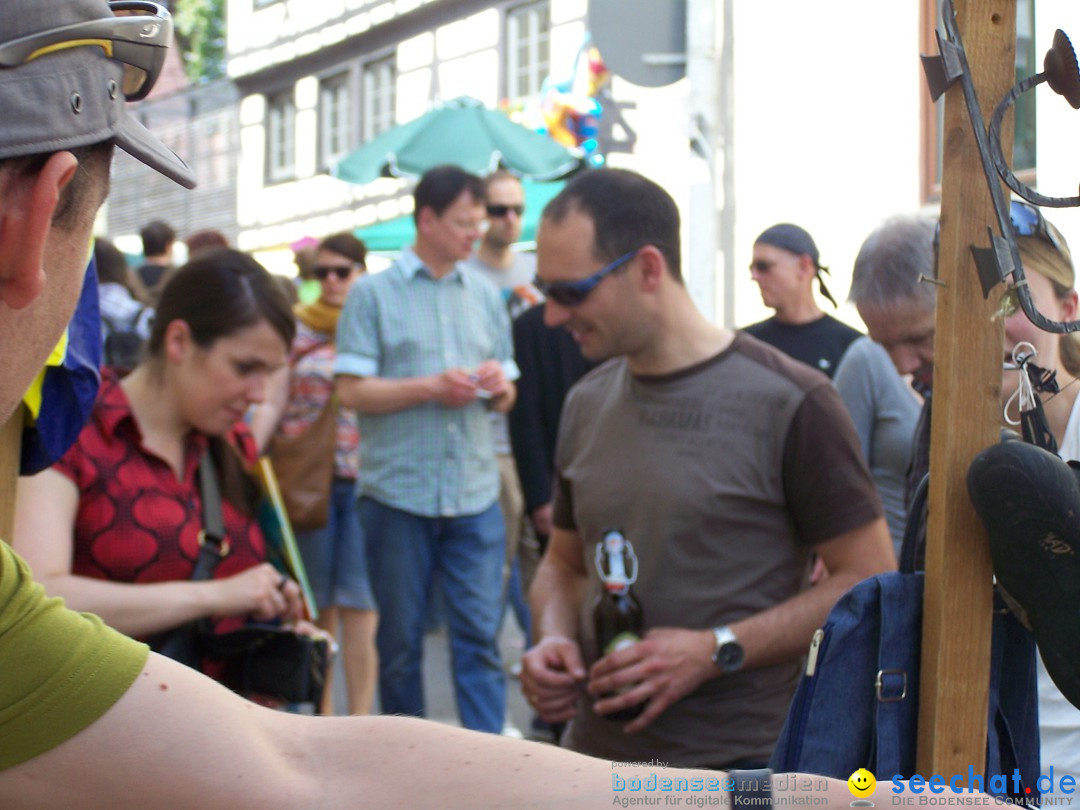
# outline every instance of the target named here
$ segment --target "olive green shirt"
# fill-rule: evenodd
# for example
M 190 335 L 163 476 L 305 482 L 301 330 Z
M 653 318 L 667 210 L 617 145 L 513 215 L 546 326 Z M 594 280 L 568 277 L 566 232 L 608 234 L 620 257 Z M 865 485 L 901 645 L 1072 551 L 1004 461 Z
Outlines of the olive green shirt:
M 102 716 L 124 694 L 144 667 L 149 648 L 107 627 L 98 617 L 68 610 L 61 599 L 47 597 L 41 585 L 34 582 L 27 564 L 5 543 L 0 540 L 0 771 L 46 752 L 70 738 Z

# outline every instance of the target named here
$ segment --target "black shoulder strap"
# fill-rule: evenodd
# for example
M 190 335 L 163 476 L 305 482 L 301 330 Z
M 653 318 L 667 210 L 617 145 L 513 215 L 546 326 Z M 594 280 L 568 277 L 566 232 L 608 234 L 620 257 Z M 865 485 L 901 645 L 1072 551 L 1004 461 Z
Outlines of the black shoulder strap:
M 225 538 L 221 495 L 217 472 L 209 448 L 201 456 L 198 473 L 203 510 L 203 529 L 200 535 L 200 543 L 199 554 L 191 577 L 193 581 L 207 580 L 212 578 L 217 565 L 229 552 L 229 546 Z

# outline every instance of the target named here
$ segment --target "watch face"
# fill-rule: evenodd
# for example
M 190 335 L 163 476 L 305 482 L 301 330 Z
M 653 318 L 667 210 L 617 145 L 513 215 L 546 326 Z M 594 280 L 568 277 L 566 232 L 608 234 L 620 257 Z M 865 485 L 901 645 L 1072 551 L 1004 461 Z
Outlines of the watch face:
M 744 654 L 742 647 L 736 642 L 729 642 L 722 645 L 717 652 L 716 657 L 717 664 L 726 672 L 732 672 L 738 670 L 742 665 Z

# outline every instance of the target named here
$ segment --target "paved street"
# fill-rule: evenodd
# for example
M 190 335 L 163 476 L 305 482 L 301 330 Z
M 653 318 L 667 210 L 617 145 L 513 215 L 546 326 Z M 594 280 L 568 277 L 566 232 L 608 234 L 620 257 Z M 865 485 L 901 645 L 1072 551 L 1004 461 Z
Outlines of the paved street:
M 447 635 L 445 629 L 427 634 L 425 641 L 425 659 L 424 663 L 425 695 L 430 719 L 451 725 L 459 725 L 454 699 L 450 665 L 450 655 Z M 505 733 L 514 733 L 515 729 L 527 737 L 531 716 L 531 712 L 522 695 L 518 681 L 508 674 L 507 702 L 508 706 L 508 727 Z M 512 665 L 519 661 L 524 647 L 524 639 L 512 616 L 508 615 L 504 623 L 500 639 L 504 668 L 509 673 Z M 344 714 L 346 707 L 340 662 L 335 671 L 334 683 L 335 707 L 337 713 Z

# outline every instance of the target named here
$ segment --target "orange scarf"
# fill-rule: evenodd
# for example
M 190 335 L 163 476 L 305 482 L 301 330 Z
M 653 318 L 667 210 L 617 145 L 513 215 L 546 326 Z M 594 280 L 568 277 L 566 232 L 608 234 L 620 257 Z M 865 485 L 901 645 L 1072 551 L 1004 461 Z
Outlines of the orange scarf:
M 309 304 L 296 304 L 293 309 L 294 313 L 300 322 L 317 332 L 329 335 L 332 340 L 336 333 L 337 325 L 341 310 L 341 306 L 333 306 L 318 300 Z

